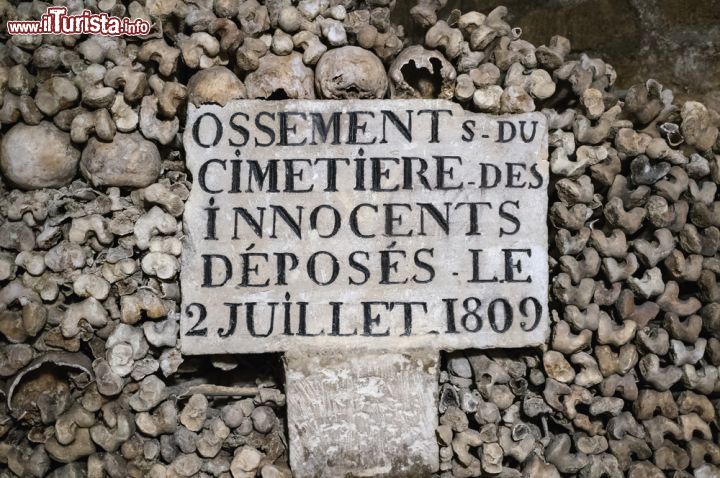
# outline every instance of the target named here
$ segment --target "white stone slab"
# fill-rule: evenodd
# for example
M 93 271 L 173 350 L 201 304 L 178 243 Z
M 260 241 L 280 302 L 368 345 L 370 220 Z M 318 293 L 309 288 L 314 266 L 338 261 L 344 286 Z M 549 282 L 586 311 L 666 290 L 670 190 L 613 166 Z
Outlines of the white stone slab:
M 194 182 L 184 215 L 185 235 L 181 281 L 182 293 L 181 346 L 184 354 L 373 349 L 381 350 L 486 348 L 536 345 L 545 341 L 548 332 L 547 199 L 548 166 L 545 117 L 538 113 L 498 117 L 470 113 L 449 102 L 433 100 L 373 101 L 245 101 L 219 106 L 190 107 L 184 139 L 187 165 Z
M 290 441 L 290 462 L 294 478 L 374 477 L 383 476 L 416 478 L 429 477 L 439 466 L 438 446 L 435 431 L 437 424 L 438 353 L 425 351 L 416 352 L 355 353 L 285 354 L 288 425 Z

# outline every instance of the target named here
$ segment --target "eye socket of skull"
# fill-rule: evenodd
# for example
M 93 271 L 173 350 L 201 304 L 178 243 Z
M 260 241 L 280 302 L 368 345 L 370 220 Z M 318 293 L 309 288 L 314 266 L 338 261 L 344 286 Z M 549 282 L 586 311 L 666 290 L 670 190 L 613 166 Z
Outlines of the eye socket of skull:
M 258 69 L 246 75 L 245 84 L 248 98 L 277 99 L 315 99 L 314 76 L 313 70 L 303 64 L 301 53 L 294 52 L 289 55 L 283 56 L 277 56 L 269 53 L 260 59 Z
M 454 94 L 455 83 L 457 78 L 457 72 L 450 62 L 438 50 L 428 50 L 418 44 L 403 50 L 396 58 L 389 69 L 391 98 L 430 98 L 451 99 Z
M 384 66 L 378 57 L 370 51 L 354 46 L 348 46 L 330 50 L 321 57 L 316 67 L 315 79 L 318 95 L 323 98 L 330 99 L 363 99 L 384 98 L 388 87 L 388 81 Z

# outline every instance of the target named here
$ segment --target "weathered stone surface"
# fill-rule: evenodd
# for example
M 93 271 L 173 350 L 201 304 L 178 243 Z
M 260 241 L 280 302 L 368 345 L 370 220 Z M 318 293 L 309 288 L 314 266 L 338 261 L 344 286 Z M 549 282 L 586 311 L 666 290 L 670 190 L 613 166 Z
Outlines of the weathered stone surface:
M 188 168 L 196 179 L 184 215 L 186 233 L 181 278 L 183 301 L 181 325 L 182 351 L 187 354 L 234 353 L 365 347 L 377 349 L 516 347 L 543 343 L 547 333 L 547 140 L 544 116 L 537 113 L 500 117 L 468 113 L 451 103 L 435 100 L 380 101 L 238 101 L 225 106 L 191 107 L 184 137 Z
M 9 130 L 0 143 L 0 169 L 5 177 L 18 187 L 25 189 L 33 189 L 64 186 L 71 182 L 77 171 L 77 165 L 80 158 L 80 153 L 71 143 L 69 134 L 65 133 L 49 122 L 44 122 L 33 126 L 20 123 Z
M 290 464 L 296 478 L 352 476 L 368 476 L 417 477 L 430 476 L 438 467 L 438 447 L 434 432 L 437 425 L 437 391 L 438 357 L 436 352 L 413 352 L 409 353 L 385 353 L 381 355 L 355 353 L 341 357 L 331 354 L 285 354 L 288 426 L 290 441 Z
M 153 183 L 160 174 L 161 166 L 160 154 L 155 144 L 147 140 L 138 132 L 128 134 L 117 133 L 112 142 L 103 142 L 92 137 L 83 151 L 80 166 L 83 176 L 95 186 L 113 186 L 146 187 Z

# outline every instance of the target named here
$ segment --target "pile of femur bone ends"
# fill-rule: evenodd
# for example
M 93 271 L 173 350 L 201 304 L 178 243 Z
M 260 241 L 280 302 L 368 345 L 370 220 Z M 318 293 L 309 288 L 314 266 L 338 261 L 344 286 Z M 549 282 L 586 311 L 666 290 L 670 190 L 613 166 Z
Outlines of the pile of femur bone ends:
M 720 477 L 719 421 L 720 403 L 720 255 L 720 202 L 715 201 L 720 168 L 717 116 L 697 101 L 673 104 L 673 94 L 653 79 L 622 92 L 614 90 L 615 71 L 601 60 L 571 53 L 570 41 L 557 35 L 538 48 L 521 39 L 521 29 L 510 27 L 501 6 L 488 13 L 452 11 L 437 19 L 445 0 L 422 0 L 408 12 L 424 35 L 423 45 L 411 45 L 402 27 L 391 22 L 394 0 L 140 0 L 126 4 L 115 0 L 55 1 L 74 13 L 84 9 L 153 21 L 153 31 L 145 37 L 58 36 L 2 36 L 0 47 L 0 144 L 0 477 L 289 477 L 280 379 L 251 374 L 245 385 L 212 383 L 213 372 L 247 368 L 238 357 L 183 357 L 178 350 L 179 270 L 184 202 L 192 185 L 184 166 L 181 139 L 187 104 L 221 103 L 240 98 L 441 98 L 459 102 L 469 110 L 494 114 L 542 111 L 548 118 L 552 181 L 549 207 L 552 333 L 547 347 L 536 349 L 449 354 L 441 378 L 439 408 L 440 477 L 621 477 Z M 50 3 L 0 1 L 0 21 L 40 18 Z

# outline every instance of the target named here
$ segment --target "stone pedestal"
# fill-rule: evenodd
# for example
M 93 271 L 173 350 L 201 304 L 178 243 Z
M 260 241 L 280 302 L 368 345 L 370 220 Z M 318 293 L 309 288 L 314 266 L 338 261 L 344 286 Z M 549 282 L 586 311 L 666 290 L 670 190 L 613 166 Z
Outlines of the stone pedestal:
M 293 475 L 298 478 L 339 477 L 408 477 L 419 478 L 429 476 L 439 467 L 438 446 L 436 438 L 438 385 L 438 355 L 437 351 L 369 353 L 333 351 L 319 354 L 289 353 L 285 355 L 287 410 L 290 445 L 290 462 Z

